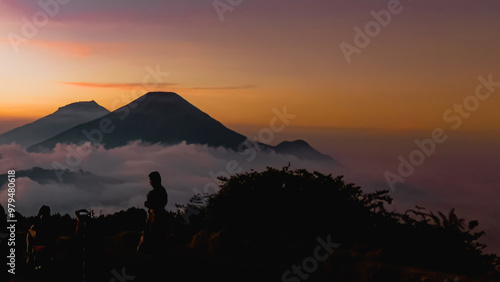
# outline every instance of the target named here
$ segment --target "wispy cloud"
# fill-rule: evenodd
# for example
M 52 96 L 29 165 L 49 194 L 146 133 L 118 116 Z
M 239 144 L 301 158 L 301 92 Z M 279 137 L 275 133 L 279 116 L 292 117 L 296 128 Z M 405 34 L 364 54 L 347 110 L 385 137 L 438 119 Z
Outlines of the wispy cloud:
M 145 85 L 142 83 L 121 83 L 99 82 L 72 82 L 58 81 L 59 84 L 74 86 L 79 87 L 96 88 L 119 89 L 132 89 L 138 87 L 142 87 Z M 177 83 L 159 83 L 154 87 L 158 88 L 165 87 L 174 87 L 178 90 L 238 90 L 254 88 L 254 85 L 228 86 L 198 86 L 196 87 L 182 86 Z
M 98 88 L 119 89 L 132 89 L 138 87 L 143 87 L 145 83 L 108 83 L 88 82 L 58 82 L 58 83 L 66 85 L 81 87 L 94 88 Z M 158 82 L 157 87 L 169 87 L 177 85 L 176 83 L 159 83 Z
M 254 88 L 254 85 L 244 85 L 240 86 L 229 86 L 211 87 L 185 87 L 182 89 L 195 90 L 236 90 L 249 89 Z

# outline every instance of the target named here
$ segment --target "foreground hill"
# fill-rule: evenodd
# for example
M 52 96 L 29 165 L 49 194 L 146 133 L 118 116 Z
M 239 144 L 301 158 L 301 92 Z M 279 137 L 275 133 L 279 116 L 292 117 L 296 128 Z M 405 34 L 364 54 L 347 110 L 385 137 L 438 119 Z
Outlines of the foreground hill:
M 440 213 L 436 215 L 421 208 L 400 213 L 387 211 L 386 206 L 392 202 L 386 191 L 365 194 L 359 187 L 344 182 L 341 178 L 300 170 L 291 171 L 286 167 L 280 170 L 269 168 L 262 172 L 251 172 L 224 179 L 220 191 L 212 195 L 197 195 L 190 204 L 168 215 L 168 233 L 164 238 L 164 246 L 153 246 L 156 255 L 137 253 L 136 249 L 147 215 L 143 209 L 132 208 L 112 215 L 86 218 L 85 240 L 75 236 L 75 220 L 67 216 L 54 215 L 52 229 L 58 236 L 55 258 L 44 272 L 28 271 L 30 266 L 19 260 L 19 274 L 14 281 L 79 281 L 85 272 L 86 281 L 116 281 L 117 274 L 128 277 L 123 281 L 289 281 L 458 281 L 499 281 L 500 273 L 494 269 L 499 262 L 497 256 L 484 254 L 479 239 L 483 233 L 475 230 L 479 222 L 471 221 L 467 224 L 452 211 L 447 216 Z M 18 230 L 23 233 L 31 226 L 33 219 L 18 218 Z M 19 240 L 18 257 L 23 258 L 23 240 Z

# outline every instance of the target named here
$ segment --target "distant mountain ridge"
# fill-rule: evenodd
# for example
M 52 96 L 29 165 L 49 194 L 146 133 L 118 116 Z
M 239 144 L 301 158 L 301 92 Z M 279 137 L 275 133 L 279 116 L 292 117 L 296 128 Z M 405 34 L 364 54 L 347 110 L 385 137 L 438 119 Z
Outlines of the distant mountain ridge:
M 94 144 L 103 144 L 105 148 L 113 148 L 127 145 L 130 142 L 139 140 L 144 143 L 170 145 L 178 144 L 184 141 L 188 144 L 201 144 L 213 147 L 224 147 L 237 151 L 242 150 L 247 137 L 228 128 L 175 93 L 169 92 L 150 92 L 137 99 L 129 104 L 103 116 L 76 126 L 28 148 L 29 152 L 46 152 L 52 150 L 57 143 L 70 144 L 81 144 L 89 141 Z M 275 147 L 270 145 L 260 144 L 266 150 L 274 150 L 276 153 L 294 155 L 300 158 L 321 161 L 334 161 L 332 158 L 317 151 L 303 140 L 284 142 Z
M 124 106 L 100 118 L 81 124 L 27 149 L 31 151 L 43 151 L 54 148 L 57 143 L 79 143 L 87 141 L 103 144 L 107 149 L 126 145 L 129 141 L 141 140 L 146 143 L 159 143 L 167 145 L 173 145 L 185 141 L 189 144 L 205 144 L 216 147 L 221 146 L 237 149 L 238 145 L 244 141 L 246 137 L 229 129 L 176 94 L 169 92 L 151 92 Z M 103 121 L 110 127 L 105 130 L 101 130 Z
M 14 142 L 24 147 L 28 147 L 43 141 L 78 125 L 103 116 L 109 113 L 109 111 L 103 107 L 99 105 L 94 101 L 89 101 L 87 102 L 77 102 L 61 107 L 55 112 L 49 115 L 39 119 L 31 123 L 13 129 L 0 135 L 0 145 L 5 144 L 9 144 Z
M 319 152 L 312 147 L 306 141 L 302 140 L 296 140 L 294 141 L 284 141 L 275 146 L 274 149 L 278 154 L 285 154 L 294 155 L 302 159 L 314 160 L 319 161 L 334 161 L 331 157 L 325 154 Z
M 64 184 L 73 185 L 76 187 L 87 190 L 101 191 L 104 187 L 105 184 L 123 184 L 124 181 L 113 177 L 97 175 L 91 172 L 79 170 L 75 171 L 66 170 L 66 171 L 51 169 L 46 169 L 38 167 L 34 167 L 30 169 L 16 171 L 16 176 L 20 178 L 22 177 L 26 177 L 39 184 L 63 183 Z M 0 174 L 0 187 L 2 187 L 8 183 L 8 174 Z

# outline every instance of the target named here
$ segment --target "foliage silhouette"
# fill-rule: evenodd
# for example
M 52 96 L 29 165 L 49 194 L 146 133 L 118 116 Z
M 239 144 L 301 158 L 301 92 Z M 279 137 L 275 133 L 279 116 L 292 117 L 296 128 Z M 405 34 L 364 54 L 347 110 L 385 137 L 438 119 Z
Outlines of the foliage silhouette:
M 342 176 L 335 177 L 305 170 L 290 170 L 289 166 L 282 169 L 268 168 L 262 172 L 252 171 L 248 173 L 238 174 L 230 178 L 220 178 L 222 188 L 214 195 L 196 195 L 184 209 L 198 209 L 198 214 L 191 216 L 190 230 L 196 232 L 190 246 L 228 255 L 237 260 L 248 262 L 257 260 L 262 263 L 280 268 L 286 267 L 291 262 L 308 256 L 316 243 L 315 238 L 330 235 L 337 242 L 342 244 L 341 249 L 362 255 L 377 253 L 377 260 L 396 265 L 404 265 L 467 275 L 479 275 L 492 269 L 493 264 L 498 262 L 498 257 L 494 255 L 484 255 L 483 250 L 485 245 L 478 241 L 484 233 L 472 230 L 478 225 L 478 221 L 470 221 L 467 226 L 464 219 L 458 217 L 453 208 L 446 217 L 441 211 L 436 215 L 420 207 L 401 214 L 397 212 L 390 212 L 385 208 L 393 202 L 387 190 L 364 194 L 360 187 L 344 181 Z
M 360 187 L 344 181 L 342 176 L 335 177 L 302 169 L 292 170 L 288 166 L 281 169 L 269 168 L 260 172 L 252 171 L 220 179 L 220 190 L 213 194 L 196 194 L 187 205 L 178 205 L 177 212 L 168 212 L 168 231 L 163 257 L 158 261 L 152 261 L 137 254 L 135 250 L 146 220 L 146 210 L 133 208 L 110 215 L 93 217 L 89 220 L 86 239 L 86 256 L 81 253 L 83 242 L 74 236 L 76 221 L 68 215 L 55 214 L 51 219 L 56 233 L 67 238 L 59 241 L 70 247 L 59 246 L 59 258 L 54 273 L 61 278 L 71 277 L 76 278 L 81 274 L 81 262 L 85 259 L 89 279 L 111 279 L 109 270 L 127 266 L 127 272 L 137 277 L 134 281 L 152 281 L 168 264 L 169 276 L 184 281 L 197 281 L 210 278 L 225 281 L 276 281 L 292 265 L 301 264 L 318 245 L 317 238 L 331 238 L 332 242 L 341 244 L 326 261 L 320 263 L 310 281 L 424 281 L 422 277 L 435 274 L 434 281 L 443 281 L 447 274 L 462 275 L 482 280 L 496 281 L 499 273 L 493 270 L 499 259 L 496 255 L 484 255 L 485 246 L 479 240 L 485 232 L 476 230 L 479 223 L 474 220 L 468 222 L 456 214 L 454 208 L 447 214 L 429 211 L 418 206 L 403 213 L 387 210 L 392 201 L 387 190 L 365 193 Z M 18 215 L 20 230 L 27 230 L 34 218 Z M 426 273 L 417 277 L 414 273 Z

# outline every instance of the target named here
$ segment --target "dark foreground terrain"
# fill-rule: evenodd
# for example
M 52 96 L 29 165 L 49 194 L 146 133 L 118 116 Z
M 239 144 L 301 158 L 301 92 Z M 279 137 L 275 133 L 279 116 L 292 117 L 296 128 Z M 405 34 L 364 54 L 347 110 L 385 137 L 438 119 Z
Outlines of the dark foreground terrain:
M 24 238 L 35 217 L 25 218 L 19 214 L 16 274 L 10 281 L 277 281 L 291 282 L 312 281 L 500 281 L 497 256 L 483 253 L 484 246 L 479 239 L 485 233 L 476 230 L 479 223 L 473 220 L 468 222 L 458 217 L 453 210 L 446 214 L 430 212 L 420 207 L 400 213 L 388 212 L 386 208 L 392 200 L 385 191 L 367 194 L 354 184 L 346 184 L 342 178 L 299 170 L 292 171 L 285 167 L 280 170 L 270 168 L 262 172 L 252 172 L 223 179 L 220 191 L 212 195 L 196 195 L 189 204 L 179 207 L 179 211 L 169 213 L 168 227 L 169 233 L 160 244 L 152 247 L 153 254 L 138 253 L 136 249 L 146 218 L 146 210 L 134 208 L 111 215 L 86 218 L 85 231 L 75 235 L 77 220 L 67 215 L 52 215 L 51 221 L 54 238 L 53 259 L 46 262 L 41 269 L 34 270 L 35 265 L 24 263 L 26 256 Z

